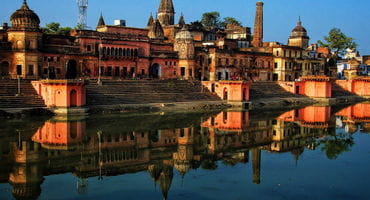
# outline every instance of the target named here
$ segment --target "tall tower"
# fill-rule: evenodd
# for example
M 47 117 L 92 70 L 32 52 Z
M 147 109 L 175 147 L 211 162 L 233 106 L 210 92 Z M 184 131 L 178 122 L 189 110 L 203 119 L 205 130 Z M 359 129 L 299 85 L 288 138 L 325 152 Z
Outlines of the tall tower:
M 79 28 L 83 30 L 87 29 L 87 12 L 88 4 L 88 0 L 76 0 L 79 10 L 78 24 L 77 22 L 78 29 Z
M 174 25 L 174 17 L 175 13 L 173 4 L 172 0 L 161 0 L 158 10 L 158 18 L 160 22 L 163 27 L 165 26 Z
M 263 43 L 263 4 L 264 6 L 263 2 L 257 2 L 256 5 L 256 12 L 254 30 L 254 34 L 252 44 L 255 47 L 262 47 Z

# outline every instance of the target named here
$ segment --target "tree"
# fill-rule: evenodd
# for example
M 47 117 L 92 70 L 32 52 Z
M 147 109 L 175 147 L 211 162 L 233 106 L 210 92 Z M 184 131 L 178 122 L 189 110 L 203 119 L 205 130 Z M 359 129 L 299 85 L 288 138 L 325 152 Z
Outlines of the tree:
M 328 48 L 333 52 L 335 57 L 343 56 L 344 54 L 346 49 L 356 49 L 358 45 L 355 43 L 353 38 L 349 37 L 348 37 L 338 28 L 334 28 L 330 30 L 329 35 L 324 37 L 325 43 L 320 40 L 318 42 L 320 45 Z
M 226 28 L 227 25 L 230 24 L 241 26 L 242 25 L 241 22 L 232 17 L 225 17 L 221 23 L 221 27 L 224 28 Z
M 328 158 L 333 160 L 337 158 L 338 156 L 344 152 L 346 152 L 350 151 L 350 149 L 354 144 L 354 139 L 350 134 L 340 133 L 329 133 L 326 137 L 319 141 L 319 144 L 323 144 L 322 151 L 326 152 L 326 154 Z
M 213 11 L 215 12 L 211 12 L 203 13 L 201 21 L 202 25 L 209 28 L 220 28 L 221 24 L 220 20 L 220 16 L 219 12 Z
M 73 28 L 67 27 L 60 27 L 60 23 L 54 22 L 50 23 L 45 25 L 47 26 L 44 28 L 42 28 L 42 30 L 45 34 L 60 35 L 69 35 L 72 29 Z

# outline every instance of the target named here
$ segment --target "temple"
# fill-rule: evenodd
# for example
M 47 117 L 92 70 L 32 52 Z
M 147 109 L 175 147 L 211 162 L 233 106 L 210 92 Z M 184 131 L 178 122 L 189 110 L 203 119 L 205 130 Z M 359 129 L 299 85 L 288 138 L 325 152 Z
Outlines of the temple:
M 75 79 L 84 78 L 95 79 L 99 78 L 106 79 L 144 78 L 165 79 L 173 78 L 207 80 L 249 80 L 253 81 L 282 80 L 294 80 L 303 75 L 325 75 L 324 65 L 325 61 L 317 51 L 309 49 L 307 31 L 303 28 L 300 20 L 289 38 L 288 46 L 277 43 L 263 42 L 263 2 L 257 2 L 253 42 L 251 38 L 251 28 L 229 24 L 222 30 L 206 27 L 197 22 L 186 24 L 182 14 L 179 19 L 178 24 L 175 24 L 175 10 L 172 0 L 160 0 L 157 17 L 150 16 L 146 28 L 127 27 L 125 24 L 109 25 L 101 14 L 95 30 L 73 30 L 69 36 L 47 34 L 42 31 L 38 15 L 30 9 L 26 1 L 10 17 L 11 26 L 4 24 L 0 30 L 1 46 L 1 53 L 0 60 L 2 77 L 29 79 Z
M 175 24 L 175 7 L 172 0 L 161 0 L 155 17 L 151 13 L 145 28 L 129 27 L 124 23 L 108 24 L 101 12 L 95 30 L 82 30 L 74 29 L 67 35 L 47 34 L 40 26 L 40 18 L 28 5 L 27 1 L 23 1 L 21 7 L 10 16 L 11 27 L 5 22 L 0 30 L 0 75 L 3 80 L 17 79 L 34 81 L 32 85 L 48 107 L 82 107 L 86 105 L 86 80 L 100 84 L 103 81 L 142 80 L 185 80 L 192 84 L 197 83 L 223 100 L 231 102 L 244 102 L 250 100 L 250 84 L 258 82 L 275 82 L 291 93 L 316 98 L 331 98 L 331 84 L 337 75 L 336 66 L 331 66 L 329 62 L 330 51 L 315 44 L 309 45 L 309 36 L 300 17 L 288 40 L 287 45 L 276 42 L 264 42 L 263 3 L 257 1 L 253 36 L 250 27 L 244 27 L 234 24 L 227 24 L 225 28 L 207 27 L 198 21 L 186 23 L 183 13 Z M 357 79 L 359 75 L 358 64 L 353 61 L 353 67 L 343 72 L 351 79 L 336 83 L 346 90 L 354 94 L 369 97 L 370 93 L 367 89 L 369 81 L 365 78 Z M 52 99 L 57 95 L 64 95 L 63 100 L 57 103 Z

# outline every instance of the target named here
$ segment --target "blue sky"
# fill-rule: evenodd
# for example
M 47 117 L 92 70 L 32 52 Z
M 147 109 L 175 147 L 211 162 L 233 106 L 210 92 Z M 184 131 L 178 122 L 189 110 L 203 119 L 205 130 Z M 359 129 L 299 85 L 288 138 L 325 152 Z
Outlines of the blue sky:
M 264 41 L 277 41 L 286 44 L 291 31 L 296 25 L 299 16 L 301 16 L 304 28 L 306 28 L 311 39 L 310 42 L 313 43 L 327 35 L 330 29 L 334 27 L 340 28 L 347 36 L 353 37 L 358 44 L 361 55 L 370 55 L 370 13 L 367 8 L 370 8 L 370 0 L 264 0 Z M 144 27 L 151 12 L 155 14 L 158 8 L 160 0 L 89 0 L 88 17 L 88 26 L 95 28 L 101 11 L 103 14 L 106 24 L 113 24 L 114 19 L 126 19 L 127 26 L 140 27 Z M 183 13 L 187 23 L 192 21 L 199 20 L 203 12 L 219 11 L 222 17 L 234 17 L 243 23 L 244 26 L 253 27 L 255 11 L 255 4 L 258 0 L 173 0 L 176 12 L 176 23 L 181 13 Z M 75 0 L 28 0 L 29 7 L 37 13 L 41 20 L 41 26 L 51 22 L 60 22 L 62 26 L 69 26 L 73 27 L 77 24 L 78 10 Z M 0 13 L 0 22 L 9 22 L 9 18 L 12 13 L 21 6 L 23 0 L 1 0 Z

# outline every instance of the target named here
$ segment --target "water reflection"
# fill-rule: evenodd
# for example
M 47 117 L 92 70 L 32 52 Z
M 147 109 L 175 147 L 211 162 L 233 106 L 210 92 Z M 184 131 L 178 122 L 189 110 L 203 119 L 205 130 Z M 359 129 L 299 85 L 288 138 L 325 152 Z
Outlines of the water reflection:
M 202 115 L 156 116 L 139 117 L 135 116 L 124 118 L 116 116 L 112 118 L 103 117 L 86 119 L 80 118 L 53 118 L 43 123 L 37 130 L 31 129 L 20 133 L 19 129 L 12 131 L 19 134 L 6 134 L 1 142 L 0 161 L 0 183 L 10 183 L 12 187 L 12 196 L 17 199 L 37 199 L 40 195 L 45 176 L 64 173 L 71 173 L 78 178 L 77 185 L 77 192 L 84 195 L 87 191 L 89 177 L 96 177 L 100 180 L 108 176 L 113 176 L 144 171 L 148 171 L 153 182 L 160 186 L 164 200 L 168 195 L 173 181 L 175 169 L 183 179 L 189 171 L 200 168 L 210 170 L 218 169 L 217 161 L 222 161 L 226 164 L 248 163 L 251 154 L 251 165 L 253 177 L 253 183 L 258 184 L 262 183 L 261 177 L 262 169 L 261 163 L 262 151 L 273 153 L 283 153 L 290 152 L 298 164 L 299 156 L 306 150 L 315 150 L 319 145 L 329 159 L 335 159 L 342 153 L 350 150 L 354 143 L 352 135 L 358 130 L 369 133 L 370 115 L 370 104 L 362 103 L 345 108 L 335 114 L 331 107 L 313 106 L 277 114 L 273 117 L 266 119 L 255 118 L 247 112 L 224 112 L 209 116 Z

